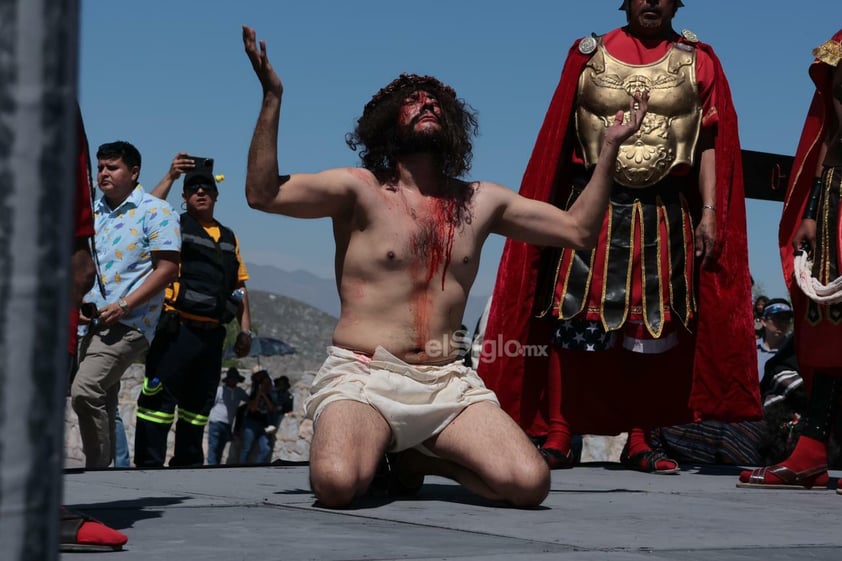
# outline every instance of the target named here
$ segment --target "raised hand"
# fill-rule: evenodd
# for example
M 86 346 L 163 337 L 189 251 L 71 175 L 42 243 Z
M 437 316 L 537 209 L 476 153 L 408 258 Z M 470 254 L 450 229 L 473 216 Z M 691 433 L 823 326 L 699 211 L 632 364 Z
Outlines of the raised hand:
M 259 41 L 259 50 L 255 30 L 249 27 L 244 25 L 242 29 L 243 42 L 246 53 L 258 78 L 262 85 L 264 94 L 275 94 L 279 96 L 283 93 L 283 87 L 282 82 L 274 70 L 268 58 L 265 41 Z
M 179 152 L 174 158 L 168 172 L 169 177 L 174 181 L 178 179 L 183 174 L 191 169 L 195 168 L 195 163 L 193 159 L 189 158 L 189 154 L 185 152 Z
M 611 144 L 620 145 L 632 135 L 639 130 L 648 109 L 648 102 L 649 96 L 648 92 L 636 92 L 630 102 L 628 111 L 629 117 L 628 121 L 625 120 L 625 112 L 621 110 L 616 113 L 614 123 L 606 131 L 604 141 Z

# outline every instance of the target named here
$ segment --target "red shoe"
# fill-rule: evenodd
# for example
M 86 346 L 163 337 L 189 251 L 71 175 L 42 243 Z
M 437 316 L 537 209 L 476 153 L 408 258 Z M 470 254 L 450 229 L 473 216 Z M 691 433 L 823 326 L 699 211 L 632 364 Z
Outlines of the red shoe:
M 121 551 L 128 540 L 126 535 L 105 525 L 101 522 L 87 515 L 61 507 L 60 532 L 60 552 L 90 552 Z
M 739 476 L 740 481 L 736 485 L 741 488 L 784 489 L 799 489 L 804 490 L 815 489 L 826 489 L 829 479 L 826 465 L 817 466 L 798 472 L 781 464 L 744 471 Z M 775 476 L 779 481 L 772 483 L 766 482 L 766 474 Z
M 628 445 L 622 451 L 620 457 L 620 463 L 624 466 L 628 468 L 646 473 L 661 474 L 667 475 L 680 473 L 680 468 L 678 462 L 669 458 L 665 454 L 648 449 L 629 456 Z M 657 469 L 657 463 L 663 461 L 672 463 L 674 467 L 665 469 Z

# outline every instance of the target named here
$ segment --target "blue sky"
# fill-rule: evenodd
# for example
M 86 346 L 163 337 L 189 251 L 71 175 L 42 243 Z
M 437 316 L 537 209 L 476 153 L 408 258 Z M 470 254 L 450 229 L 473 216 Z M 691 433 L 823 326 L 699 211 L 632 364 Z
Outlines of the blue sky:
M 216 216 L 238 234 L 245 261 L 333 277 L 333 243 L 329 220 L 297 220 L 255 212 L 245 204 L 243 186 L 248 146 L 259 108 L 260 89 L 242 49 L 241 24 L 255 27 L 285 85 L 280 131 L 281 172 L 311 172 L 330 167 L 357 165 L 359 159 L 343 142 L 370 95 L 402 72 L 432 74 L 449 84 L 479 112 L 480 127 L 470 178 L 490 180 L 517 189 L 569 46 L 575 39 L 591 32 L 602 33 L 625 23 L 619 0 L 562 1 L 528 0 L 522 2 L 434 0 L 424 2 L 311 0 L 171 1 L 81 1 L 80 101 L 91 146 L 118 139 L 132 141 L 143 155 L 141 182 L 150 190 L 163 175 L 178 150 L 216 159 L 215 172 L 225 174 Z M 758 0 L 687 0 L 674 21 L 676 29 L 688 28 L 714 47 L 726 68 L 740 121 L 743 148 L 793 154 L 813 90 L 807 74 L 812 49 L 842 27 L 842 4 L 837 0 L 814 0 L 788 4 Z M 780 203 L 748 201 L 750 271 L 769 296 L 785 295 L 776 245 Z M 490 294 L 504 240 L 496 236 L 487 243 L 473 294 Z M 180 205 L 180 187 L 169 198 L 174 207 Z

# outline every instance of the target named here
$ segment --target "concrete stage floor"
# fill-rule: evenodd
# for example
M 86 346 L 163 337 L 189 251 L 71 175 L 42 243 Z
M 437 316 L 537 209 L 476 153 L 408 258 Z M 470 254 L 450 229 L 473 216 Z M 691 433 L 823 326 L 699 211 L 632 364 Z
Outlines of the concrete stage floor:
M 614 464 L 586 464 L 575 469 L 553 472 L 551 493 L 540 509 L 522 510 L 498 507 L 472 496 L 453 481 L 429 477 L 417 498 L 391 501 L 367 499 L 351 510 L 327 510 L 316 506 L 308 485 L 308 467 L 304 466 L 139 470 L 68 471 L 65 476 L 65 504 L 104 521 L 128 534 L 129 542 L 121 553 L 64 553 L 62 560 L 178 561 L 369 560 L 399 559 L 410 560 L 455 559 L 463 561 L 657 561 L 842 560 L 842 496 L 835 492 L 841 472 L 833 472 L 829 490 L 759 490 L 735 488 L 737 468 L 720 466 L 685 466 L 680 475 L 650 475 L 620 469 Z

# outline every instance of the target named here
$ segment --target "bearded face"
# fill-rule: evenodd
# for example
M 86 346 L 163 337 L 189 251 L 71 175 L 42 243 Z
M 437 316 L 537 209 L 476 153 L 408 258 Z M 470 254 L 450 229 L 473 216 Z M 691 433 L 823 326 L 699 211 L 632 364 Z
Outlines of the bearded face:
M 432 94 L 423 90 L 413 92 L 402 100 L 399 111 L 398 122 L 400 146 L 402 153 L 439 153 L 443 148 L 444 133 L 442 123 L 442 110 L 438 99 Z
M 362 148 L 360 155 L 363 166 L 367 169 L 388 175 L 393 172 L 399 157 L 415 153 L 426 153 L 435 157 L 443 174 L 449 177 L 460 177 L 470 170 L 472 155 L 471 138 L 477 134 L 477 122 L 476 115 L 472 108 L 456 96 L 456 92 L 433 77 L 404 74 L 381 90 L 367 103 L 354 131 L 346 136 L 346 142 L 353 151 Z

